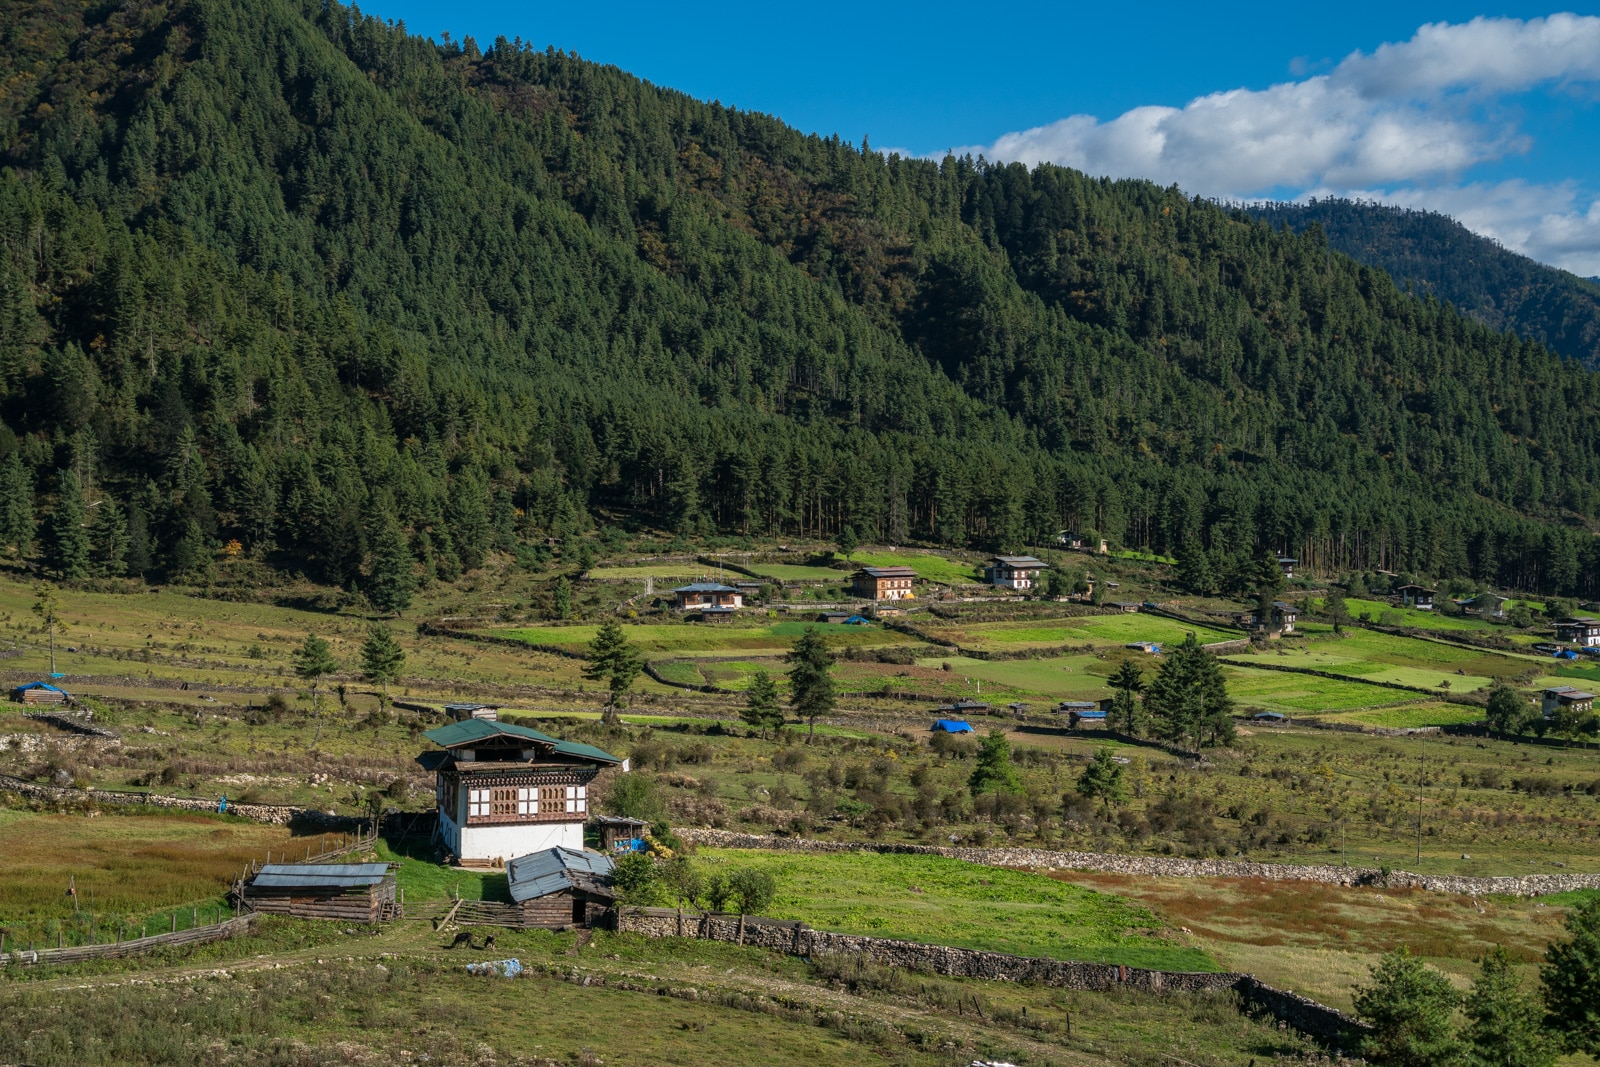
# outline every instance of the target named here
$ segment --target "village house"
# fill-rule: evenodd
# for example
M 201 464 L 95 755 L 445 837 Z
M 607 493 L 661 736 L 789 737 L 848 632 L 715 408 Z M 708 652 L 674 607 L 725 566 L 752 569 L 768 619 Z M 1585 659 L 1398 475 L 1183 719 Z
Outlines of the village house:
M 514 858 L 507 865 L 508 888 L 513 901 L 521 907 L 523 928 L 563 929 L 570 927 L 590 927 L 614 905 L 616 893 L 610 881 L 614 866 L 610 857 L 604 854 L 565 847 L 557 847 Z
M 1240 625 L 1251 631 L 1260 631 L 1277 635 L 1293 633 L 1298 619 L 1298 609 L 1292 604 L 1282 601 L 1274 601 L 1269 617 L 1263 619 L 1259 606 L 1249 612 L 1241 614 L 1239 618 Z
M 1297 558 L 1284 556 L 1281 555 L 1277 557 L 1277 562 L 1280 567 L 1285 578 L 1293 579 L 1295 575 L 1295 568 L 1299 561 Z
M 1579 712 L 1592 711 L 1595 695 L 1572 687 L 1564 685 L 1545 689 L 1542 694 L 1541 711 L 1546 718 L 1554 718 L 1562 709 L 1569 709 Z
M 1023 590 L 1031 589 L 1048 565 L 1032 556 L 1002 556 L 993 557 L 985 572 L 986 582 L 995 587 Z
M 892 601 L 914 598 L 913 583 L 917 575 L 913 568 L 906 566 L 894 566 L 876 567 L 861 567 L 852 575 L 851 590 L 856 597 L 878 601 Z
M 1398 587 L 1394 592 L 1404 606 L 1427 611 L 1433 610 L 1436 591 L 1414 584 L 1409 584 Z
M 422 753 L 417 762 L 435 774 L 439 841 L 462 864 L 490 864 L 557 847 L 581 850 L 588 811 L 587 785 L 602 771 L 613 766 L 628 770 L 625 762 L 593 746 L 560 740 L 526 727 L 473 717 L 428 731 L 424 736 L 444 750 Z
M 1569 617 L 1557 621 L 1555 625 L 1557 641 L 1585 648 L 1600 647 L 1600 620 L 1586 617 Z
M 719 583 L 707 582 L 698 582 L 673 589 L 673 609 L 682 612 L 696 611 L 729 613 L 735 612 L 743 606 L 743 594 L 736 588 Z

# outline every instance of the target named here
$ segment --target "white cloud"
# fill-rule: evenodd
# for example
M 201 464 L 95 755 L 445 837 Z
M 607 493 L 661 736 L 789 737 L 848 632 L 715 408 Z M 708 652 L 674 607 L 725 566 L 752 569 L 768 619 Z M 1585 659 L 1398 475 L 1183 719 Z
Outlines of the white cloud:
M 1200 97 L 1180 108 L 1145 105 L 1106 121 L 1084 114 L 1001 136 L 993 144 L 956 150 L 1007 161 L 1062 163 L 1094 174 L 1146 178 L 1208 196 L 1246 198 L 1319 190 L 1347 195 L 1376 189 L 1376 198 L 1435 207 L 1517 249 L 1585 273 L 1600 272 L 1600 208 L 1582 205 L 1576 186 L 1455 184 L 1473 167 L 1527 151 L 1531 141 L 1499 114 L 1501 97 L 1537 88 L 1600 81 L 1600 17 L 1558 14 L 1529 20 L 1479 17 L 1462 24 L 1424 24 L 1410 40 L 1351 54 L 1327 73 L 1258 90 L 1236 89 Z

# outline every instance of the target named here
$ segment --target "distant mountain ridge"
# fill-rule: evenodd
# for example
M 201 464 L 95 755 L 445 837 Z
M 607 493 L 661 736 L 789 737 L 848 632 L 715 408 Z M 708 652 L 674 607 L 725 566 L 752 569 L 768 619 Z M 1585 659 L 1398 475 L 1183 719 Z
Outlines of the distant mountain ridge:
M 1366 264 L 1385 270 L 1402 286 L 1446 300 L 1473 319 L 1495 329 L 1513 331 L 1591 369 L 1600 370 L 1600 277 L 1585 278 L 1538 262 L 1475 233 L 1445 214 L 1337 198 L 1310 201 L 1304 204 L 1258 203 L 1245 206 L 1249 214 L 1277 225 L 1287 224 L 1297 233 L 1320 223 L 1330 247 Z

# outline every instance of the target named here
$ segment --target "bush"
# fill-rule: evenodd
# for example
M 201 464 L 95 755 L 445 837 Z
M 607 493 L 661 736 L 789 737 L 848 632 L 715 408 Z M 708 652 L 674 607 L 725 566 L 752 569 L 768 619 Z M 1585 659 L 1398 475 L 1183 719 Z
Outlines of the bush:
M 637 772 L 619 774 L 613 781 L 606 796 L 605 807 L 609 813 L 618 816 L 640 819 L 653 823 L 666 817 L 666 808 L 656 784 L 652 778 Z
M 612 877 L 622 902 L 632 905 L 649 905 L 661 902 L 664 888 L 658 878 L 655 861 L 646 853 L 628 853 L 617 860 Z

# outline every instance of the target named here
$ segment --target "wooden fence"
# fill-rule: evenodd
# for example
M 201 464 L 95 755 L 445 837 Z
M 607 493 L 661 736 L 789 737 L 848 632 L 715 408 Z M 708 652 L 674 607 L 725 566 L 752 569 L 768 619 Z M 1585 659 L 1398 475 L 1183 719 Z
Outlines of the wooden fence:
M 85 962 L 93 960 L 121 958 L 161 948 L 204 944 L 227 939 L 250 931 L 257 918 L 255 914 L 246 914 L 215 924 L 186 930 L 100 944 L 68 947 L 20 950 L 0 953 L 0 968 Z

